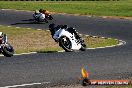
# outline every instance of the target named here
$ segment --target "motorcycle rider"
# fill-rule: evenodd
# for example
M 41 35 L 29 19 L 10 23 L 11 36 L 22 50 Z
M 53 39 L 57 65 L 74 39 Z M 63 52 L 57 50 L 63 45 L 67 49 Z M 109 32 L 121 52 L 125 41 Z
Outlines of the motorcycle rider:
M 51 13 L 47 10 L 40 9 L 39 12 L 45 14 L 45 16 L 47 16 Z
M 4 33 L 0 32 L 0 44 L 2 44 L 3 38 L 3 34 Z M 0 45 L 0 47 L 1 47 L 1 46 Z
M 34 14 L 33 15 L 34 19 L 36 20 L 34 21 L 43 22 L 45 19 L 45 14 L 41 13 L 37 10 L 36 9 Z
M 83 38 L 82 40 L 79 34 L 78 33 L 75 28 L 71 27 L 69 27 L 66 25 L 57 25 L 57 27 L 54 23 L 49 25 L 49 29 L 51 33 L 52 37 L 55 41 L 56 42 L 58 42 L 57 38 L 58 40 L 58 36 L 60 32 L 59 28 L 60 29 L 64 29 L 68 31 L 73 34 L 74 33 L 76 38 L 81 40 L 81 42 L 84 42 Z
M 36 20 L 38 20 L 39 12 L 40 11 L 36 10 L 35 11 L 33 14 L 33 18 Z
M 6 34 L 5 34 L 2 32 L 0 32 L 0 44 L 2 44 L 7 42 L 7 38 Z

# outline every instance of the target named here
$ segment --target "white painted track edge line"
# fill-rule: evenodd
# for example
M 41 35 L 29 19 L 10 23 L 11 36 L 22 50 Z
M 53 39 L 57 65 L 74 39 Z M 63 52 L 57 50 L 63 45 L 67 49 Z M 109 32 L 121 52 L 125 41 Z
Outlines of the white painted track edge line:
M 85 48 L 88 49 L 96 49 L 107 48 L 119 46 L 127 44 L 126 43 L 126 42 L 122 40 L 119 40 L 119 43 L 115 45 L 108 46 L 102 47 L 90 48 Z
M 28 52 L 30 53 L 26 53 L 14 54 L 14 56 L 25 55 L 32 54 L 36 54 L 38 52 Z M 5 55 L 0 55 L 0 56 L 4 56 Z
M 49 84 L 51 82 L 43 82 L 41 83 L 34 83 L 26 84 L 16 85 L 8 86 L 0 87 L 1 88 L 14 88 L 27 86 L 39 85 L 44 84 Z
M 23 55 L 32 54 L 36 54 L 38 52 L 28 52 L 30 53 L 26 53 L 14 54 L 15 55 Z
M 88 49 L 100 49 L 113 47 L 118 46 L 125 45 L 126 43 L 126 42 L 122 40 L 117 40 L 120 42 L 118 44 L 109 46 L 102 47 L 90 48 L 85 48 Z M 18 54 L 14 54 L 15 56 L 22 55 L 35 54 L 38 52 L 30 52 L 28 53 L 24 53 Z M 66 52 L 63 50 L 59 51 L 56 51 L 60 53 L 62 52 Z M 0 55 L 1 56 L 2 56 L 4 55 Z

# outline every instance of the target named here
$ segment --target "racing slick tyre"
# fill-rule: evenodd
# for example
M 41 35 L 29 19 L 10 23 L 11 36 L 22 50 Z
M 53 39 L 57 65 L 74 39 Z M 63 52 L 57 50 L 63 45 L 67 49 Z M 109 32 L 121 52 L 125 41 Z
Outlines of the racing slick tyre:
M 69 38 L 65 36 L 61 36 L 63 37 L 60 37 L 59 42 L 59 46 L 63 48 L 66 52 L 70 52 L 74 50 L 71 49 L 72 45 L 71 42 Z
M 9 57 L 13 56 L 14 52 L 14 50 L 12 46 L 8 43 L 6 45 L 5 43 L 2 47 L 2 54 L 7 57 Z

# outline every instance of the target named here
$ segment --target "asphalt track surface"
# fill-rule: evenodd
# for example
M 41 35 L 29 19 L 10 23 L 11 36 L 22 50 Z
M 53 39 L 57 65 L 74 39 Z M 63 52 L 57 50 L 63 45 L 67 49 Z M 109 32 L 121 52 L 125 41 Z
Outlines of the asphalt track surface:
M 32 54 L 26 55 L 14 56 L 10 58 L 4 57 L 0 57 L 0 87 L 16 85 L 35 83 L 44 83 L 40 85 L 35 85 L 29 86 L 27 87 L 30 88 L 39 88 L 47 86 L 44 82 L 50 82 L 49 85 L 76 84 L 78 81 L 78 77 L 82 76 L 81 75 L 81 68 L 85 66 L 85 69 L 89 71 L 90 80 L 91 79 L 126 79 L 132 77 L 132 21 L 123 19 L 106 19 L 94 17 L 79 16 L 63 15 L 57 14 L 53 15 L 54 19 L 55 20 L 51 21 L 47 24 L 35 24 L 28 20 L 32 18 L 32 12 L 18 11 L 4 10 L 0 10 L 0 25 L 4 25 L 22 27 L 33 28 L 38 29 L 36 28 L 43 29 L 48 28 L 49 23 L 63 24 L 67 24 L 74 27 L 81 33 L 91 35 L 109 37 L 120 39 L 126 41 L 126 45 L 103 49 L 87 50 L 83 52 L 79 51 L 80 52 L 73 52 L 51 53 L 42 53 Z

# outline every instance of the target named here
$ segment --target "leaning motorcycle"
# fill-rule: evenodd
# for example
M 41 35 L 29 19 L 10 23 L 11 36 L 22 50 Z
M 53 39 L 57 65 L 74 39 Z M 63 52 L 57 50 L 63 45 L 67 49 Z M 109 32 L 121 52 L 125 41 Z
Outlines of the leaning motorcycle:
M 48 23 L 48 20 L 46 18 L 44 19 L 39 18 L 41 17 L 37 17 L 34 13 L 33 15 L 33 19 L 35 23 L 39 23 L 43 22 Z
M 83 43 L 82 40 L 76 38 L 74 32 L 73 34 L 68 31 L 64 29 L 59 29 L 58 32 L 59 30 L 58 39 L 57 39 L 59 43 L 59 46 L 63 48 L 66 52 L 69 52 L 77 50 L 85 51 L 86 50 L 86 46 L 83 40 Z
M 1 32 L 0 33 L 0 51 L 4 56 L 9 57 L 13 56 L 14 52 L 14 50 L 12 46 L 11 47 L 10 43 L 8 43 L 7 39 L 7 35 Z
M 42 13 L 45 14 L 45 18 L 48 20 L 53 20 L 53 18 L 49 11 L 47 10 L 43 10 Z

